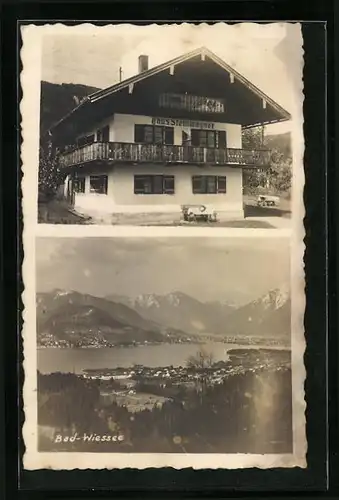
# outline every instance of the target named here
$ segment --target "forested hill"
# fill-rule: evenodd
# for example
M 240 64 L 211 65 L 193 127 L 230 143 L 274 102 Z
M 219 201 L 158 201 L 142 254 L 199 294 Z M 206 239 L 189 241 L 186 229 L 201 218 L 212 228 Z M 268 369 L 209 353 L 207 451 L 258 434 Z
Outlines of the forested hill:
M 77 84 L 56 84 L 43 81 L 41 83 L 41 97 L 40 120 L 40 130 L 43 132 L 47 130 L 53 124 L 59 120 L 77 106 L 83 98 L 99 90 L 98 88 Z
M 266 146 L 270 149 L 275 149 L 279 151 L 284 154 L 285 157 L 287 158 L 291 156 L 291 136 L 290 132 L 285 132 L 287 133 L 277 134 L 267 135 L 265 138 L 265 142 Z

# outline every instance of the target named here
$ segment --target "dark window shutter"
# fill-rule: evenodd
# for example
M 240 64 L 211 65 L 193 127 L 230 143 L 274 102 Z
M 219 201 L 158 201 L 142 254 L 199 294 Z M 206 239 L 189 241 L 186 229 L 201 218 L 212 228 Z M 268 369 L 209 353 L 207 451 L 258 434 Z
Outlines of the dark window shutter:
M 207 176 L 205 177 L 206 183 L 206 192 L 210 194 L 214 194 L 217 193 L 217 181 L 216 176 Z
M 157 144 L 162 144 L 163 142 L 163 127 L 156 127 L 158 126 L 154 127 L 154 143 Z
M 153 176 L 153 193 L 156 194 L 162 194 L 163 192 L 163 177 L 160 175 L 157 175 Z
M 167 194 L 174 194 L 175 191 L 174 176 L 164 176 L 163 181 L 163 192 Z
M 217 181 L 218 179 L 218 193 L 225 194 L 226 192 L 226 176 L 218 176 Z
M 202 187 L 203 189 L 202 183 L 203 177 L 201 176 L 192 176 L 192 190 L 193 194 L 198 194 L 203 192 Z
M 225 149 L 226 147 L 226 131 L 218 131 L 217 142 L 217 148 L 221 149 Z
M 104 127 L 103 126 L 102 133 L 102 142 L 109 142 L 109 125 L 108 125 Z
M 142 125 L 135 125 L 135 129 L 134 140 L 135 143 L 143 143 L 144 141 L 144 126 Z
M 199 133 L 200 131 L 196 129 L 192 129 L 191 132 L 191 142 L 192 146 L 196 146 L 196 147 L 200 146 L 200 137 Z
M 144 127 L 144 137 L 142 142 L 148 143 L 149 144 L 153 144 L 154 142 L 154 127 L 152 126 L 147 126 L 149 125 L 145 126 Z
M 172 127 L 165 127 L 164 134 L 164 144 L 171 145 L 175 144 L 174 143 L 174 128 Z

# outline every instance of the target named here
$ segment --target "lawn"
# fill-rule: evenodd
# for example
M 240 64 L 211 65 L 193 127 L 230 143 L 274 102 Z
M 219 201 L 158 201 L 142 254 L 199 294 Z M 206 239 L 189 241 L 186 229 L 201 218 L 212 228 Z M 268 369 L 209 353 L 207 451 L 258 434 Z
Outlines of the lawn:
M 57 224 L 91 224 L 92 222 L 91 217 L 87 217 L 80 214 L 75 213 L 67 203 L 63 201 L 57 200 L 52 200 L 52 201 L 44 203 L 39 204 L 38 209 L 38 223 Z
M 122 213 L 86 216 L 76 212 L 64 201 L 56 200 L 39 204 L 38 217 L 39 223 L 56 224 L 77 224 L 86 225 L 90 224 L 111 225 L 159 226 L 172 227 L 200 227 L 223 228 L 266 228 L 271 229 L 275 227 L 272 218 L 289 219 L 291 215 L 290 201 L 282 197 L 280 207 L 274 208 L 260 207 L 256 206 L 256 197 L 245 196 L 244 201 L 245 219 L 239 220 L 222 220 L 215 222 L 186 222 L 182 220 L 181 214 L 165 213 L 138 213 L 134 214 Z

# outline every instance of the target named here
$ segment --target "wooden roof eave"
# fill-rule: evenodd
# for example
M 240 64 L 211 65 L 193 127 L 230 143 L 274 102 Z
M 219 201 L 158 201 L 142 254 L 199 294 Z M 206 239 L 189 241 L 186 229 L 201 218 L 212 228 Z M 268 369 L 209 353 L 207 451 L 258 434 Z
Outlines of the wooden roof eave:
M 207 56 L 226 71 L 231 74 L 252 92 L 262 99 L 276 111 L 282 117 L 273 122 L 284 121 L 291 119 L 290 113 L 283 108 L 277 103 L 239 73 L 208 49 L 202 47 L 183 55 L 129 78 L 106 89 L 98 91 L 86 97 L 79 105 L 57 122 L 50 127 L 50 131 L 56 128 L 62 123 L 67 120 L 82 107 L 109 96 L 129 86 L 142 81 L 170 68 L 171 66 L 180 64 L 190 59 L 199 55 Z M 259 124 L 244 126 L 244 128 L 248 128 L 260 125 L 262 123 L 257 123 Z M 271 121 L 265 123 L 272 123 Z

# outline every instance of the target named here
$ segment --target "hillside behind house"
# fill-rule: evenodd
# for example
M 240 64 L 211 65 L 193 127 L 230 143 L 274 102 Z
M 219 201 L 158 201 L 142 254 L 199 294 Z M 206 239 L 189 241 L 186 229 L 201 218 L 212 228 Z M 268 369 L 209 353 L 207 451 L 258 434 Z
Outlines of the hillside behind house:
M 66 83 L 58 84 L 42 81 L 41 86 L 40 103 L 41 101 L 40 112 L 40 129 L 41 133 L 46 132 L 51 126 L 62 118 L 79 104 L 83 98 L 101 89 L 84 85 Z

